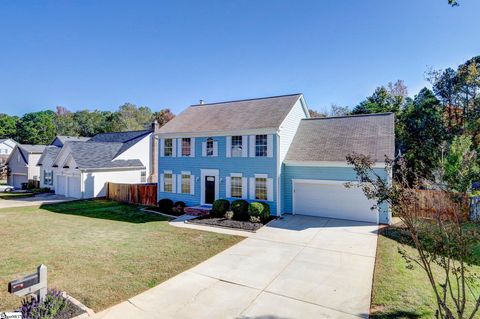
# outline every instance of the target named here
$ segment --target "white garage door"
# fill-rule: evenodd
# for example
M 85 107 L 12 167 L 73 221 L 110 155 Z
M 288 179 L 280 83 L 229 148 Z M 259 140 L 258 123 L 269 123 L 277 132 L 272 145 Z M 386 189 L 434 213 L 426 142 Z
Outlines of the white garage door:
M 69 176 L 68 179 L 68 197 L 71 197 L 79 199 L 82 197 L 80 183 L 80 178 L 78 177 Z
M 15 175 L 17 174 L 13 175 L 13 184 L 12 186 L 16 187 L 14 188 L 21 189 L 22 187 L 22 183 L 27 183 L 28 181 L 27 176 L 23 175 Z
M 66 178 L 65 176 L 57 175 L 57 184 L 55 189 L 55 193 L 59 195 L 66 195 Z
M 378 223 L 378 211 L 372 211 L 371 208 L 374 202 L 367 199 L 360 188 L 345 188 L 344 182 L 313 180 L 306 180 L 298 181 L 293 181 L 294 192 L 293 195 L 293 213 L 298 214 L 361 221 Z

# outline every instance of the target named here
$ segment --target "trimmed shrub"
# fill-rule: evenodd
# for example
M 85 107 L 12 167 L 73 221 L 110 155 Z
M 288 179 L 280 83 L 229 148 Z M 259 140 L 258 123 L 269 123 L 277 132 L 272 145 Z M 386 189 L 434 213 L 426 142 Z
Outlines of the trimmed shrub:
M 248 212 L 250 216 L 254 217 L 258 217 L 261 221 L 267 221 L 270 215 L 270 208 L 268 204 L 267 203 L 259 202 L 253 202 L 249 204 L 248 208 Z
M 233 219 L 240 220 L 244 221 L 249 220 L 248 207 L 249 205 L 247 201 L 243 200 L 234 200 L 231 205 L 231 209 L 234 213 Z
M 169 212 L 172 210 L 173 206 L 173 201 L 167 198 L 163 198 L 165 199 L 162 199 L 158 202 L 158 206 L 162 211 Z
M 230 209 L 230 203 L 228 200 L 224 199 L 218 199 L 220 200 L 215 200 L 212 206 L 212 211 L 211 209 L 210 215 L 214 217 L 224 217 L 225 213 Z
M 227 211 L 224 216 L 225 218 L 230 220 L 233 219 L 234 214 L 233 211 Z

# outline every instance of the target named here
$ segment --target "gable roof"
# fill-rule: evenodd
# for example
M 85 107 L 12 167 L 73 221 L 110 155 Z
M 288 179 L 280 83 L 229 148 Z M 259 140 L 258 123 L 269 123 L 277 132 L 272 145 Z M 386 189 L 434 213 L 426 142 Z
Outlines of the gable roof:
M 88 143 L 95 142 L 120 143 L 122 143 L 122 147 L 119 148 L 116 156 L 117 156 L 124 152 L 142 139 L 148 134 L 152 133 L 152 130 L 140 130 L 138 131 L 117 132 L 109 133 L 101 133 L 96 135 L 89 140 Z
M 315 162 L 319 161 L 346 162 L 346 156 L 353 152 L 366 155 L 376 162 L 383 162 L 385 154 L 390 158 L 394 157 L 395 146 L 394 121 L 394 113 L 383 113 L 381 114 L 375 114 L 307 119 L 302 120 L 292 143 L 286 156 L 285 161 Z
M 52 143 L 52 145 L 55 140 L 58 140 L 62 143 L 60 144 L 64 144 L 68 141 L 82 141 L 84 142 L 89 140 L 91 138 L 87 137 L 71 136 L 67 136 L 59 135 L 58 136 L 57 135 Z
M 158 131 L 159 134 L 191 133 L 211 132 L 238 131 L 256 129 L 273 129 L 277 130 L 294 105 L 303 96 L 301 94 L 288 95 L 215 103 L 192 105 L 162 127 Z
M 39 145 L 21 144 L 17 144 L 18 147 L 23 151 L 28 154 L 39 154 L 43 153 L 43 152 L 46 147 L 46 145 Z
M 124 144 L 115 142 L 67 142 L 67 145 L 70 149 L 70 153 L 79 169 L 98 168 L 140 168 L 145 167 L 139 159 L 125 160 L 114 160 L 117 154 Z
M 47 160 L 49 160 L 52 164 L 54 160 L 55 160 L 61 149 L 60 147 L 50 145 L 45 148 L 45 149 L 37 164 L 37 166 L 42 166 L 44 161 Z

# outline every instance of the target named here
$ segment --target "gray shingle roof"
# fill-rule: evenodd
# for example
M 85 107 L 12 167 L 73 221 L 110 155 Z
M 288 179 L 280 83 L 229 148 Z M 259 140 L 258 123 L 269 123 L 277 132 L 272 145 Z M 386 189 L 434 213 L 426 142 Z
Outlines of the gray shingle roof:
M 50 145 L 46 147 L 42 155 L 37 164 L 38 165 L 42 165 L 45 160 L 49 160 L 53 163 L 61 149 L 60 147 Z
M 302 120 L 292 143 L 286 157 L 285 161 L 338 161 L 345 162 L 347 155 L 353 152 L 359 153 L 370 156 L 375 161 L 383 161 L 386 154 L 390 159 L 394 157 L 395 144 L 394 123 L 394 114 L 390 113 L 377 114 L 313 119 L 306 119 Z
M 88 137 L 69 136 L 62 136 L 60 135 L 55 137 L 62 143 L 63 144 L 64 144 L 68 141 L 82 141 L 84 142 L 90 140 L 90 138 Z
M 121 154 L 149 134 L 152 133 L 152 130 L 142 130 L 138 131 L 118 132 L 108 133 L 104 133 L 98 134 L 91 138 L 88 142 L 107 142 L 111 143 L 114 142 L 123 144 L 121 148 L 119 148 L 117 155 Z
M 139 159 L 125 160 L 113 160 L 119 151 L 124 145 L 123 143 L 111 142 L 92 142 L 67 142 L 67 145 L 71 148 L 71 153 L 79 169 L 92 168 L 140 168 L 145 167 Z
M 301 94 L 261 98 L 208 104 L 194 105 L 188 108 L 168 123 L 159 129 L 158 134 L 183 133 L 213 132 L 220 131 L 241 130 L 271 128 L 278 129 L 286 116 L 301 96 Z
M 22 144 L 18 144 L 18 147 L 27 153 L 43 153 L 43 152 L 46 147 L 46 145 L 36 145 Z

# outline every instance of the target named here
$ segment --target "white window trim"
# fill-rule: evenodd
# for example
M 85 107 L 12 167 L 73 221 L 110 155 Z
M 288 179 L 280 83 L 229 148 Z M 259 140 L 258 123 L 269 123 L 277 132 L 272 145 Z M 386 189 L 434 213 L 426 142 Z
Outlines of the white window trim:
M 250 178 L 249 187 L 249 197 L 251 200 L 260 201 L 266 201 L 270 202 L 274 201 L 274 197 L 273 195 L 274 191 L 273 186 L 273 179 L 269 178 L 268 174 L 255 174 L 253 175 L 255 176 Z M 267 199 L 265 200 L 256 199 L 256 178 L 266 178 L 267 195 Z
M 248 178 L 244 177 L 242 173 L 231 173 L 229 174 L 231 175 L 226 177 L 226 198 L 244 199 L 248 199 Z M 239 177 L 243 180 L 241 185 L 242 189 L 242 194 L 240 198 L 238 197 L 232 197 L 231 194 L 231 178 L 234 177 Z
M 162 174 L 160 174 L 160 190 L 161 192 L 172 193 L 176 193 L 176 175 L 172 173 L 174 172 L 171 170 L 164 170 Z M 171 192 L 165 191 L 165 174 L 171 174 L 172 176 L 172 190 Z

